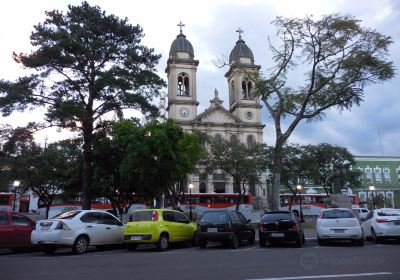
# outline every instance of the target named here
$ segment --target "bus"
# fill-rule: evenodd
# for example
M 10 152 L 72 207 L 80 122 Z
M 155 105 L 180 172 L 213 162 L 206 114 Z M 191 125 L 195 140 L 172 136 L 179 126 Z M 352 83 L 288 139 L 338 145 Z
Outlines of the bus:
M 217 210 L 223 209 L 234 210 L 236 209 L 236 204 L 239 194 L 235 193 L 185 193 L 181 195 L 181 196 L 177 207 L 183 211 L 189 217 L 190 209 L 190 201 L 191 199 L 192 216 L 195 220 L 202 215 L 204 211 Z M 239 206 L 239 211 L 243 213 L 246 218 L 252 220 L 252 222 L 258 222 L 260 219 L 260 214 L 258 211 L 254 211 L 253 206 L 253 198 L 251 194 L 245 194 L 242 198 L 242 202 Z M 169 198 L 165 198 L 164 205 L 167 208 L 171 208 L 171 202 Z
M 319 216 L 320 210 L 328 207 L 330 202 L 330 197 L 326 194 L 299 194 L 294 195 L 286 193 L 287 194 L 280 194 L 280 210 L 285 211 L 289 211 L 291 205 L 291 210 L 300 213 L 300 199 L 301 201 L 301 209 L 304 216 Z M 347 196 L 351 197 L 352 204 L 352 208 L 359 208 L 359 202 L 358 195 L 353 194 Z
M 22 212 L 25 213 L 29 212 L 30 196 L 27 194 L 23 194 L 11 192 L 0 192 L 0 210 L 14 210 L 18 212 Z

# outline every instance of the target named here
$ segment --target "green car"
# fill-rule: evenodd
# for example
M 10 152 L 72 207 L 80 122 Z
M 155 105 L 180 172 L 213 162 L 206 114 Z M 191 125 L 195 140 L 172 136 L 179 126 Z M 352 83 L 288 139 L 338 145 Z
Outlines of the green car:
M 133 211 L 130 216 L 124 231 L 124 242 L 129 250 L 135 250 L 139 244 L 156 244 L 160 251 L 167 250 L 170 242 L 192 242 L 193 245 L 196 245 L 196 234 L 197 226 L 193 223 L 182 213 L 178 211 L 166 209 L 143 209 Z

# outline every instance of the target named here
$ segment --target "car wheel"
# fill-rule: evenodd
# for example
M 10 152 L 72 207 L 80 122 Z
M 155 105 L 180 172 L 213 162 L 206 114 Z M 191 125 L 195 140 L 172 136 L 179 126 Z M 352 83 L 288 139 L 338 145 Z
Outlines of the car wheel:
M 266 247 L 266 240 L 260 238 L 259 241 L 259 246 L 262 247 Z
M 237 235 L 238 234 L 233 234 L 230 244 L 232 249 L 237 249 L 239 246 L 239 239 Z
M 251 236 L 248 240 L 248 242 L 250 245 L 254 245 L 255 243 L 255 232 L 253 232 L 252 231 Z
M 72 247 L 72 249 L 73 253 L 78 254 L 82 254 L 86 253 L 87 249 L 89 245 L 89 241 L 87 237 L 83 236 L 79 236 L 75 241 Z
M 201 239 L 199 241 L 198 239 L 198 244 L 200 248 L 206 248 L 207 244 L 207 240 Z
M 164 251 L 168 249 L 169 243 L 169 239 L 167 234 L 161 234 L 158 242 L 158 246 L 157 246 L 160 251 Z
M 381 243 L 381 238 L 377 236 L 373 228 L 371 228 L 371 230 L 372 240 L 377 244 Z
M 55 252 L 57 248 L 53 246 L 44 246 L 43 248 L 43 252 L 46 254 L 51 255 L 55 253 L 53 252 Z
M 138 244 L 132 243 L 128 244 L 127 243 L 127 248 L 129 251 L 133 251 L 137 249 Z

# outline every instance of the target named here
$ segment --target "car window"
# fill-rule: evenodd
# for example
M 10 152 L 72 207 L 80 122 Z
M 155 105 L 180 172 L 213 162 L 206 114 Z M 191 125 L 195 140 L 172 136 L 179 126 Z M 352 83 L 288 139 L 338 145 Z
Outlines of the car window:
M 175 222 L 174 212 L 170 211 L 164 211 L 163 214 L 163 219 L 164 221 Z
M 56 215 L 53 217 L 51 218 L 53 219 L 57 218 L 58 219 L 71 219 L 73 218 L 81 212 L 82 211 L 67 211 L 69 212 L 60 213 Z
M 362 209 L 363 214 L 364 213 L 368 213 L 369 211 L 365 209 Z
M 243 223 L 247 223 L 247 219 L 245 217 L 241 212 L 237 212 L 237 213 L 239 217 Z
M 400 211 L 392 210 L 384 210 L 382 211 L 378 211 L 377 214 L 379 216 L 400 216 Z
M 238 212 L 231 212 L 232 223 L 238 224 L 242 222 L 240 219 L 240 218 L 237 213 Z
M 80 219 L 82 222 L 87 223 L 101 223 L 102 221 L 102 217 L 101 219 L 100 213 L 92 212 L 91 212 L 84 214 Z
M 365 220 L 369 220 L 370 219 L 373 217 L 374 211 L 370 211 L 372 212 L 369 212 L 365 218 Z
M 0 213 L 0 225 L 5 225 L 9 224 L 8 220 L 7 215 L 6 213 Z
M 142 211 L 132 212 L 132 215 L 130 217 L 130 221 L 152 221 L 153 211 L 151 210 L 149 211 Z
M 321 217 L 323 219 L 331 219 L 348 218 L 353 218 L 355 217 L 353 213 L 354 212 L 352 212 L 348 210 L 334 209 L 336 210 L 323 211 Z
M 181 223 L 187 223 L 190 221 L 181 213 L 173 212 L 174 216 L 176 222 Z
M 204 212 L 202 216 L 200 222 L 207 223 L 227 223 L 228 221 L 228 217 L 226 212 L 217 211 L 214 211 L 210 212 Z
M 291 213 L 268 213 L 264 215 L 262 219 L 263 222 L 268 223 L 284 220 L 293 220 L 293 215 L 292 217 Z
M 32 224 L 30 220 L 23 216 L 13 213 L 11 215 L 13 222 L 14 225 L 25 226 L 32 226 Z
M 116 225 L 120 224 L 120 221 L 114 217 L 109 214 L 105 213 L 100 213 L 101 222 L 104 224 L 112 225 Z

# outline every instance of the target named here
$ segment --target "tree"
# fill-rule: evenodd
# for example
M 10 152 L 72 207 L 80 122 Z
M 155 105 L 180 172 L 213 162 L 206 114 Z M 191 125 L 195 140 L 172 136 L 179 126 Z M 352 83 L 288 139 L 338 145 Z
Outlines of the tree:
M 157 115 L 157 108 L 150 103 L 157 90 L 165 84 L 155 73 L 155 67 L 160 57 L 153 50 L 142 45 L 143 29 L 138 25 L 134 26 L 129 24 L 127 19 L 121 19 L 113 15 L 108 15 L 97 6 L 90 6 L 86 1 L 80 6 L 69 5 L 66 15 L 56 10 L 46 12 L 47 20 L 35 26 L 31 38 L 31 42 L 35 49 L 31 54 L 14 54 L 14 60 L 25 68 L 36 70 L 38 74 L 22 77 L 14 82 L 0 80 L 0 109 L 4 117 L 15 111 L 23 111 L 28 108 L 46 107 L 46 125 L 66 128 L 80 132 L 83 142 L 83 170 L 82 209 L 90 209 L 91 205 L 90 195 L 92 182 L 92 151 L 93 133 L 103 125 L 102 120 L 115 117 L 122 118 L 125 109 L 137 109 L 149 116 Z
M 349 109 L 354 105 L 359 105 L 364 96 L 364 88 L 368 85 L 391 79 L 394 75 L 394 66 L 387 59 L 389 46 L 392 42 L 391 38 L 378 32 L 361 27 L 360 22 L 352 17 L 335 14 L 322 17 L 320 20 L 313 20 L 310 16 L 303 19 L 286 19 L 279 16 L 273 23 L 277 26 L 282 45 L 278 48 L 270 46 L 276 66 L 268 77 L 262 78 L 253 77 L 257 82 L 255 94 L 260 96 L 274 122 L 276 139 L 273 153 L 272 182 L 272 203 L 269 207 L 273 210 L 279 210 L 279 189 L 282 172 L 283 149 L 293 131 L 302 120 L 309 122 L 319 120 L 323 118 L 327 109 L 334 108 L 341 110 Z M 304 83 L 295 88 L 290 87 L 288 77 L 291 70 L 298 78 L 304 70 Z
M 257 183 L 262 172 L 266 170 L 265 154 L 261 145 L 257 145 L 253 148 L 248 148 L 237 140 L 235 139 L 229 141 L 216 137 L 210 143 L 210 152 L 206 162 L 208 172 L 220 169 L 232 176 L 235 189 L 236 189 L 239 194 L 236 207 L 237 212 L 239 209 L 239 205 L 246 190 L 245 185 L 250 182 Z

